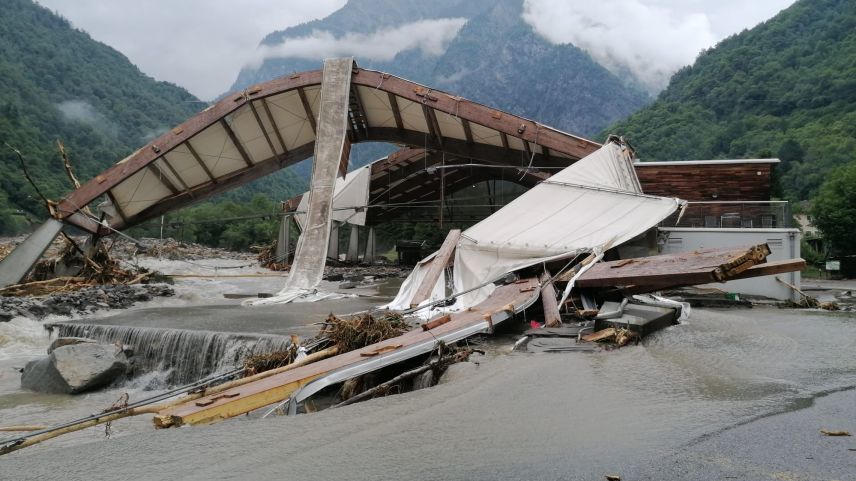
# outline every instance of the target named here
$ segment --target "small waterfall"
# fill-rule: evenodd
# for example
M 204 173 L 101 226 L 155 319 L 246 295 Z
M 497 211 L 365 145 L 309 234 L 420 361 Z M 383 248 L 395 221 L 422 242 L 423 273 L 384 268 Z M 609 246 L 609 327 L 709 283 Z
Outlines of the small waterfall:
M 81 323 L 57 323 L 49 326 L 61 337 L 84 337 L 107 343 L 121 342 L 133 347 L 135 376 L 154 371 L 168 372 L 166 383 L 172 385 L 187 384 L 216 372 L 225 371 L 239 366 L 249 356 L 286 350 L 291 344 L 291 337 L 207 331 L 85 324 Z

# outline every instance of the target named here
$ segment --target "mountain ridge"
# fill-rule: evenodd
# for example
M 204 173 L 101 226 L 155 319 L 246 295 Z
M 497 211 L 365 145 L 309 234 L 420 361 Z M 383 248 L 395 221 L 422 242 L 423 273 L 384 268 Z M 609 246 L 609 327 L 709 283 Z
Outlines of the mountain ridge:
M 779 157 L 782 162 L 777 170 L 784 196 L 796 200 L 811 198 L 830 171 L 853 158 L 856 146 L 856 65 L 852 60 L 856 55 L 856 3 L 851 0 L 800 0 L 767 21 L 728 38 L 700 54 L 695 63 L 678 71 L 655 102 L 606 130 L 628 136 L 644 160 L 677 160 L 764 157 Z

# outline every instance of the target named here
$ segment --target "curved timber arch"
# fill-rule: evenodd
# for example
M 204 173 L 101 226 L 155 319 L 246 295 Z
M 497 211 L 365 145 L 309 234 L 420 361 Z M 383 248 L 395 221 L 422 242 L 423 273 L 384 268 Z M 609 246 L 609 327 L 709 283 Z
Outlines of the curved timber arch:
M 103 227 L 79 211 L 104 194 L 109 200 L 107 221 L 111 228 L 120 230 L 236 187 L 313 156 L 322 71 L 315 70 L 278 78 L 230 95 L 156 139 L 69 194 L 55 208 L 54 217 L 94 233 L 105 233 Z M 428 156 L 443 155 L 491 164 L 524 167 L 531 165 L 564 167 L 599 148 L 595 142 L 554 129 L 536 122 L 378 71 L 355 68 L 352 70 L 348 114 L 349 122 L 348 139 L 350 143 L 378 141 L 428 149 Z M 531 172 L 526 179 L 535 181 L 538 172 Z M 340 171 L 347 171 L 346 155 Z

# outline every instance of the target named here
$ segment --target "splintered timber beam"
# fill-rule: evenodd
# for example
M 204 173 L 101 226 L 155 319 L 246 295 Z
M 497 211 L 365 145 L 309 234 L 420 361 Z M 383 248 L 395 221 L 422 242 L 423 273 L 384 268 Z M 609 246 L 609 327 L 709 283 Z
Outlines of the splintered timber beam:
M 449 233 L 435 256 L 431 262 L 428 271 L 410 303 L 411 307 L 416 307 L 429 298 L 441 274 L 451 259 L 461 235 L 461 230 L 457 229 L 452 229 Z
M 755 265 L 764 262 L 770 250 L 766 243 L 754 246 L 728 249 L 707 249 L 681 253 L 629 259 L 600 263 L 592 267 L 577 280 L 576 285 L 581 288 L 595 287 L 644 286 L 682 285 L 686 286 L 724 281 L 733 278 Z
M 767 262 L 755 265 L 738 274 L 737 274 L 727 280 L 736 280 L 801 271 L 806 267 L 806 262 L 801 258 Z M 650 284 L 635 286 L 630 286 L 619 289 L 623 294 L 628 295 L 648 293 L 653 292 L 670 289 L 674 289 L 687 286 L 687 284 L 663 283 L 665 284 Z
M 540 276 L 541 288 L 541 295 L 544 312 L 545 324 L 546 327 L 557 327 L 561 326 L 561 315 L 558 307 L 556 291 L 550 273 L 546 271 Z

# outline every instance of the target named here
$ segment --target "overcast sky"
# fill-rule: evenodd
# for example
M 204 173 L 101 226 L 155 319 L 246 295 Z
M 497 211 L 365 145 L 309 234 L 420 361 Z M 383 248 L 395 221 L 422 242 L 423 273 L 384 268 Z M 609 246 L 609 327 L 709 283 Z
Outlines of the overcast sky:
M 345 4 L 345 0 L 135 0 L 37 0 L 41 4 L 58 12 L 94 38 L 119 50 L 149 75 L 181 85 L 203 99 L 213 98 L 229 89 L 242 65 L 259 61 L 260 55 L 293 55 L 299 44 L 281 45 L 260 54 L 255 48 L 267 33 L 328 15 Z M 524 17 L 542 36 L 555 43 L 572 43 L 587 50 L 599 61 L 608 66 L 629 68 L 653 89 L 662 88 L 674 70 L 691 63 L 700 50 L 711 46 L 724 37 L 765 20 L 791 4 L 794 0 L 590 0 L 526 0 Z M 344 43 L 319 33 L 320 42 L 312 44 L 314 54 L 324 57 L 326 47 L 331 55 L 344 55 L 343 45 L 360 45 L 354 53 L 366 56 L 367 51 L 386 56 L 390 40 L 397 38 L 395 30 L 373 35 L 363 35 Z M 408 42 L 418 41 L 425 50 L 434 49 L 460 26 L 455 18 L 437 25 L 438 38 L 404 38 Z

